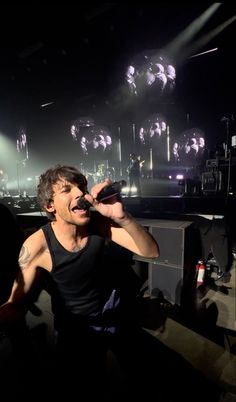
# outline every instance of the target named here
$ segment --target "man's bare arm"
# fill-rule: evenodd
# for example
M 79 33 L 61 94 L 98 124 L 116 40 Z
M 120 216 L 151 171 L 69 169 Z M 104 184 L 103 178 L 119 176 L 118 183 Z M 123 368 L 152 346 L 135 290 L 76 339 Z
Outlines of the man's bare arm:
M 120 245 L 126 248 L 134 253 L 147 258 L 157 258 L 159 255 L 159 247 L 156 241 L 148 231 L 141 225 L 137 221 L 137 220 L 130 215 L 125 213 L 123 218 L 115 221 L 119 226 L 116 225 L 111 227 L 111 239 Z

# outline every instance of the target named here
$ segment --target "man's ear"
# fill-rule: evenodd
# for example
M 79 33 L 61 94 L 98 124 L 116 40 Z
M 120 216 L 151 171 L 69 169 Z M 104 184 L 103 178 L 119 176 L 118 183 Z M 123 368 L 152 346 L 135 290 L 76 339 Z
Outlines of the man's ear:
M 55 211 L 54 205 L 53 202 L 49 202 L 46 204 L 46 208 L 47 212 L 50 212 L 51 213 Z

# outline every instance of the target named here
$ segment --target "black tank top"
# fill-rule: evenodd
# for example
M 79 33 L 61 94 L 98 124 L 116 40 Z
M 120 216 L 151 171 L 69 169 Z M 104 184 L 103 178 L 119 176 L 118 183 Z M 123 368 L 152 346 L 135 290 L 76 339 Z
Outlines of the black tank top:
M 42 227 L 52 259 L 52 270 L 50 274 L 53 283 L 52 302 L 52 308 L 55 315 L 59 313 L 61 314 L 70 313 L 83 316 L 93 315 L 100 312 L 104 303 L 102 291 L 103 273 L 103 259 L 105 239 L 99 235 L 93 234 L 89 235 L 87 243 L 84 248 L 77 252 L 69 252 L 63 247 L 57 239 L 54 233 L 50 222 Z

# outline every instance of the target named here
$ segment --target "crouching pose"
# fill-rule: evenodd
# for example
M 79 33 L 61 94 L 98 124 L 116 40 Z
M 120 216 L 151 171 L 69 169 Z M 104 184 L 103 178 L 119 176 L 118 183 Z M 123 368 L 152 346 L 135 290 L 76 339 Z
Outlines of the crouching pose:
M 87 181 L 84 175 L 75 168 L 70 166 L 58 165 L 49 169 L 40 176 L 37 192 L 38 202 L 46 213 L 50 221 L 28 237 L 23 244 L 19 258 L 19 272 L 13 286 L 10 298 L 0 309 L 0 328 L 11 327 L 25 315 L 30 298 L 42 270 L 46 270 L 50 281 L 50 290 L 57 340 L 59 360 L 63 369 L 58 369 L 57 387 L 72 393 L 79 382 L 80 390 L 84 389 L 86 393 L 97 391 L 102 377 L 109 337 L 116 333 L 116 323 L 109 312 L 115 309 L 118 299 L 115 289 L 108 296 L 106 290 L 106 279 L 103 271 L 106 242 L 110 240 L 120 247 L 147 258 L 154 258 L 159 256 L 159 250 L 158 245 L 148 231 L 144 228 L 129 214 L 125 210 L 119 195 L 115 195 L 107 200 L 98 201 L 98 196 L 102 189 L 111 183 L 108 179 L 94 186 L 88 194 L 87 187 Z M 62 387 L 62 382 L 58 380 L 61 374 L 66 385 Z M 76 371 L 72 366 L 72 358 L 76 366 Z M 81 204 L 79 200 L 87 201 Z

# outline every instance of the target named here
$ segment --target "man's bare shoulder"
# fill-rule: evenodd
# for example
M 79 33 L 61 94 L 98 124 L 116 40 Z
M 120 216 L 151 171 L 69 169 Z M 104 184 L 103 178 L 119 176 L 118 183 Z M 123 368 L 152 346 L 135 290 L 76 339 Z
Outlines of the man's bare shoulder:
M 46 244 L 46 241 L 44 233 L 42 229 L 43 228 L 40 228 L 35 231 L 27 237 L 24 243 L 29 243 L 33 242 L 40 245 L 41 243 Z
M 29 250 L 31 255 L 33 254 L 34 255 L 42 253 L 47 249 L 47 245 L 45 237 L 42 229 L 41 228 L 37 230 L 29 236 L 27 238 L 24 242 L 22 246 L 21 255 L 24 250 L 25 253 L 25 250 Z
M 51 261 L 46 240 L 42 229 L 38 229 L 26 239 L 22 246 L 19 257 L 19 265 L 23 271 L 26 268 L 39 266 L 48 270 L 52 269 L 51 268 Z

